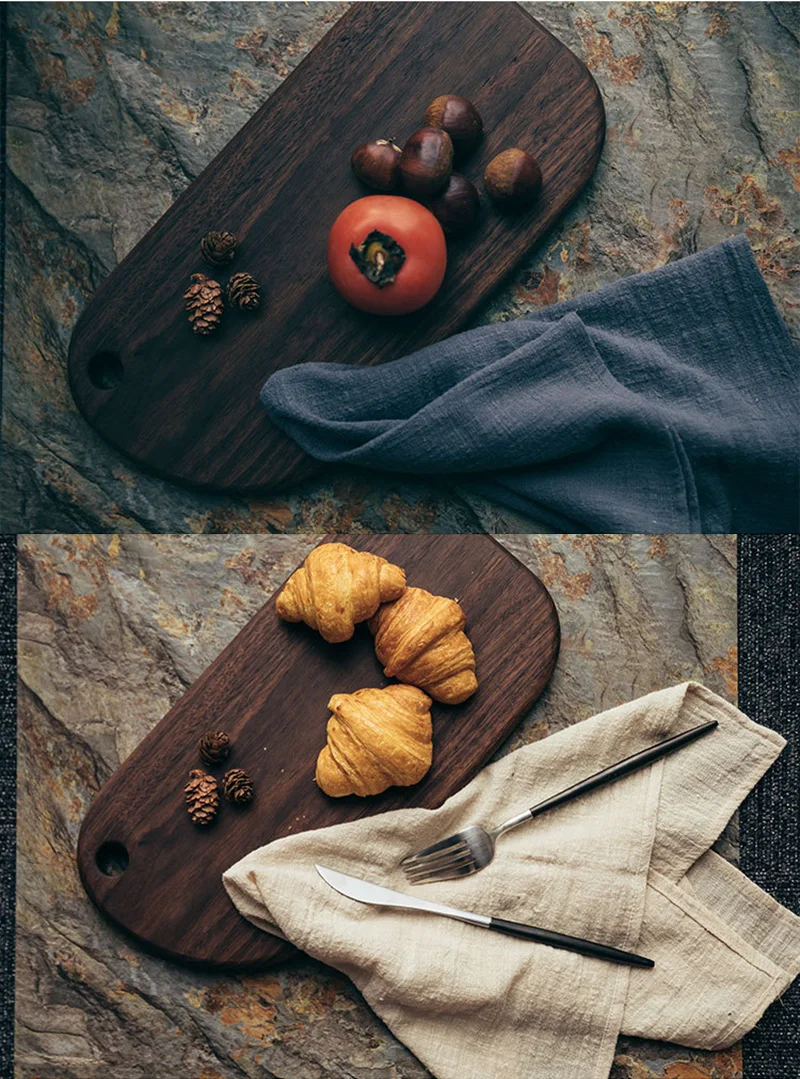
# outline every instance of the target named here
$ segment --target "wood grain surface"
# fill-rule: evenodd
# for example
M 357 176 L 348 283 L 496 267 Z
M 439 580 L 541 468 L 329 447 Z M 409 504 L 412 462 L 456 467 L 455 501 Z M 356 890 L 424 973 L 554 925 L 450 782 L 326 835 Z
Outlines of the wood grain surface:
M 253 927 L 237 913 L 220 884 L 222 871 L 251 850 L 281 836 L 406 806 L 436 807 L 465 784 L 505 740 L 544 689 L 553 672 L 559 647 L 559 619 L 550 595 L 540 580 L 490 537 L 447 535 L 329 537 L 387 557 L 405 568 L 409 583 L 459 599 L 467 615 L 467 629 L 475 649 L 480 689 L 461 706 L 433 705 L 434 763 L 428 775 L 415 788 L 394 788 L 375 798 L 328 799 L 314 784 L 315 759 L 324 742 L 330 694 L 386 684 L 366 627 L 360 626 L 351 642 L 330 646 L 308 627 L 279 622 L 272 597 L 137 748 L 102 789 L 83 821 L 78 846 L 78 867 L 89 896 L 108 917 L 148 947 L 171 958 L 218 967 L 254 968 L 289 955 L 290 947 Z M 184 807 L 182 790 L 191 769 L 200 766 L 196 741 L 208 728 L 228 730 L 234 747 L 225 767 L 241 766 L 253 777 L 257 792 L 253 804 L 240 810 L 223 801 L 216 821 L 206 829 L 193 826 Z M 127 853 L 128 867 L 117 875 L 105 875 L 97 855 L 108 844 L 120 844 Z
M 586 184 L 598 160 L 604 136 L 604 112 L 598 89 L 584 64 L 516 4 L 451 3 L 355 4 L 160 220 L 97 291 L 75 328 L 68 357 L 69 386 L 82 413 L 100 434 L 146 469 L 187 484 L 244 492 L 278 489 L 310 474 L 319 467 L 270 424 L 257 399 L 262 384 L 274 370 L 307 360 L 373 364 L 395 358 L 458 331 Z M 502 216 L 484 198 L 479 227 L 473 235 L 450 246 L 447 279 L 436 298 L 421 313 L 384 320 L 355 311 L 333 290 L 325 266 L 326 237 L 335 216 L 349 202 L 365 194 L 348 167 L 353 147 L 368 138 L 390 135 L 403 141 L 419 124 L 428 102 L 443 92 L 458 92 L 472 99 L 484 118 L 486 137 L 463 171 L 479 183 L 485 163 L 500 150 L 516 144 L 532 152 L 541 164 L 545 184 L 536 208 L 520 216 Z M 208 229 L 230 230 L 241 240 L 233 270 L 249 270 L 263 283 L 265 298 L 257 317 L 228 311 L 220 329 L 206 339 L 192 335 L 181 298 L 192 273 L 203 269 L 198 242 Z

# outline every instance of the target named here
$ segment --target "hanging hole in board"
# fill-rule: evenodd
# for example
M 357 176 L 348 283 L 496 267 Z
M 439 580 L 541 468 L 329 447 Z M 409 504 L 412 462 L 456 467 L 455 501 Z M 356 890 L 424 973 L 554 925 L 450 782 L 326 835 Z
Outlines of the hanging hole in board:
M 104 875 L 112 877 L 121 875 L 127 868 L 129 864 L 129 856 L 127 850 L 123 844 L 115 841 L 109 841 L 102 844 L 96 854 L 96 863 L 99 869 Z
M 90 382 L 98 389 L 109 390 L 116 388 L 123 379 L 124 371 L 123 365 L 119 357 L 116 353 L 108 351 L 101 351 L 92 356 L 89 362 L 87 371 Z

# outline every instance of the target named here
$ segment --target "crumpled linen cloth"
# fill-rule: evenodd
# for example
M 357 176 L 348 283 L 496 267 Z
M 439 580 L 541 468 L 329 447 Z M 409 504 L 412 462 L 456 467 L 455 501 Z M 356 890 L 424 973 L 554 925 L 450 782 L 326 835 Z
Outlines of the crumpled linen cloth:
M 277 840 L 240 860 L 222 878 L 231 898 L 243 916 L 349 976 L 388 1027 L 440 1079 L 607 1079 L 619 1032 L 713 1050 L 737 1042 L 800 972 L 800 921 L 709 848 L 739 804 L 779 754 L 785 741 L 700 685 L 688 682 L 612 709 L 512 753 L 488 767 L 438 810 L 401 810 Z M 376 908 L 346 899 L 323 882 L 314 869 L 315 862 L 401 890 L 410 890 L 397 866 L 402 857 L 475 820 L 494 825 L 589 774 L 663 738 L 713 718 L 720 728 L 655 765 L 548 813 L 501 838 L 491 865 L 471 878 L 413 889 L 415 893 L 464 909 L 525 922 L 604 942 L 654 958 L 654 970 L 633 969 L 516 939 L 432 915 Z
M 329 363 L 303 363 L 275 372 L 262 388 L 261 399 L 272 421 L 318 460 L 417 475 L 454 475 L 490 499 L 563 532 L 791 532 L 800 528 L 800 357 L 762 279 L 745 236 L 739 236 L 657 270 L 633 276 L 516 321 L 496 323 L 457 335 L 399 360 L 367 369 Z

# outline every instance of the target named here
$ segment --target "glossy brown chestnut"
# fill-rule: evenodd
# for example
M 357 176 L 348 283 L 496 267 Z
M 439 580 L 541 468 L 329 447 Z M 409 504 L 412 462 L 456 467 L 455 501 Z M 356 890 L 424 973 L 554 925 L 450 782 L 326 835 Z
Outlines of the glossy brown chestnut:
M 531 155 L 517 147 L 498 153 L 487 165 L 484 174 L 484 183 L 488 194 L 498 206 L 511 210 L 518 210 L 529 206 L 538 196 L 542 183 L 542 175 L 539 165 Z
M 441 128 L 449 134 L 453 144 L 456 157 L 462 159 L 472 152 L 482 137 L 483 131 L 483 123 L 479 113 L 469 100 L 459 95 L 447 94 L 438 97 L 429 105 L 424 115 L 423 121 L 426 126 Z
M 426 205 L 439 221 L 445 234 L 452 238 L 462 235 L 473 227 L 477 218 L 480 206 L 480 200 L 476 187 L 460 173 L 453 172 L 450 177 L 445 188 Z
M 449 135 L 441 128 L 423 127 L 411 135 L 405 144 L 401 155 L 399 167 L 404 188 L 412 197 L 420 199 L 432 196 L 444 187 L 452 171 L 453 145 Z
M 387 193 L 395 190 L 399 185 L 400 178 L 399 169 L 401 149 L 389 139 L 377 139 L 362 144 L 352 153 L 351 164 L 353 172 L 362 183 L 376 191 Z

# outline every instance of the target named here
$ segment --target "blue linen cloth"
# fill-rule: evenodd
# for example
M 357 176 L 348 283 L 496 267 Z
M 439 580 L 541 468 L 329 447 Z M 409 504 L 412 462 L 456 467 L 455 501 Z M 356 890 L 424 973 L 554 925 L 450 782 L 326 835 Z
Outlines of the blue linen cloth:
M 476 482 L 482 494 L 564 532 L 788 532 L 800 529 L 800 403 L 797 352 L 764 283 L 746 238 L 739 236 L 654 271 L 625 278 L 596 291 L 511 322 L 496 323 L 462 333 L 393 362 L 367 369 L 328 363 L 304 363 L 275 373 L 263 387 L 261 399 L 273 422 L 317 459 L 415 475 L 453 475 Z

